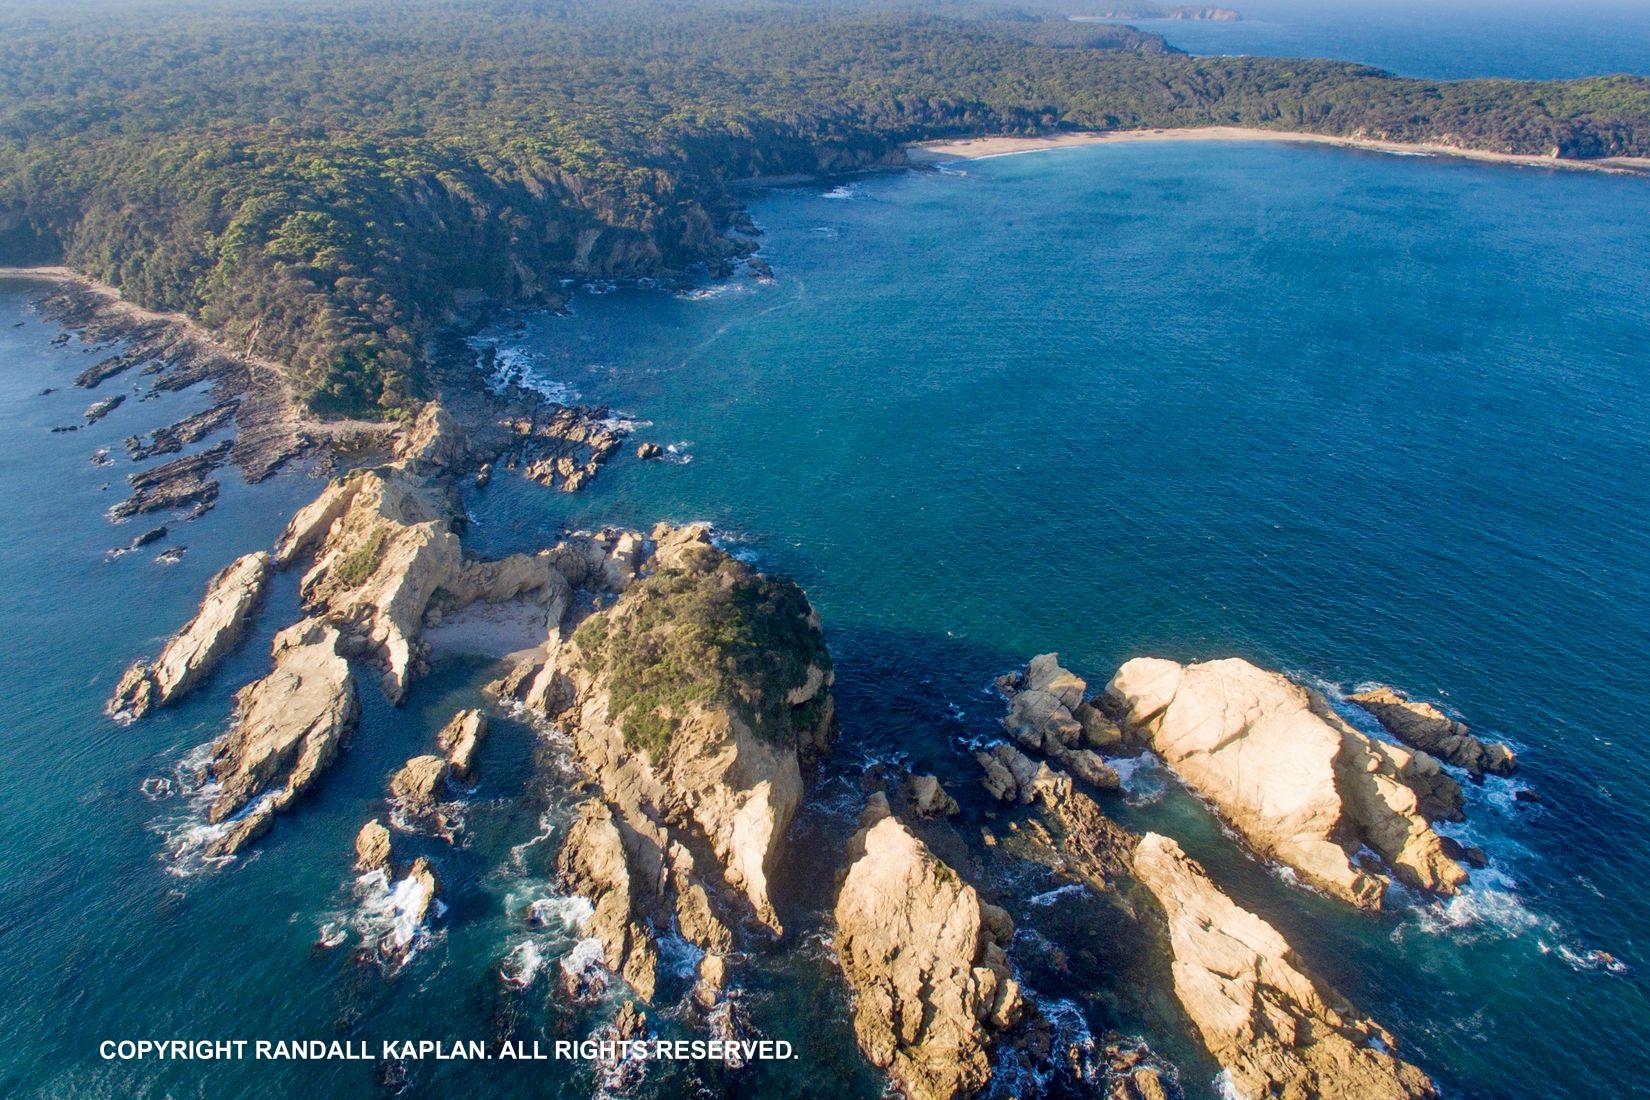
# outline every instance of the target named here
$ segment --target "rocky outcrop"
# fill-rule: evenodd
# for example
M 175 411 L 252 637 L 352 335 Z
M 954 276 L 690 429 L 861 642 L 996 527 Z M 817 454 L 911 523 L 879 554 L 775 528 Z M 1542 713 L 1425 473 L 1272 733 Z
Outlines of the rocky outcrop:
M 208 822 L 222 827 L 206 849 L 212 857 L 232 854 L 268 829 L 274 818 L 309 788 L 330 765 L 358 715 L 359 707 L 353 677 L 340 649 L 342 639 L 335 628 L 310 618 L 278 634 L 274 643 L 275 668 L 269 675 L 243 688 L 236 696 L 234 726 L 215 745 L 206 773 L 218 786 L 208 811 Z
M 1058 663 L 1057 655 L 1050 653 L 1036 656 L 1022 673 L 1003 678 L 998 685 L 1009 702 L 1009 713 L 1003 720 L 1003 729 L 1025 748 L 1041 753 L 1085 782 L 1102 789 L 1116 790 L 1121 785 L 1118 775 L 1095 750 L 1114 751 L 1122 744 L 1122 735 L 1115 723 L 1086 700 L 1087 683 Z
M 779 930 L 768 888 L 770 870 L 803 794 L 802 765 L 826 748 L 832 723 L 829 662 L 815 615 L 797 586 L 764 577 L 711 546 L 706 528 L 658 529 L 647 576 L 627 583 L 613 606 L 593 614 L 532 673 L 536 689 L 528 692 L 573 738 L 580 760 L 602 794 L 587 805 L 561 856 L 564 878 L 597 906 L 589 933 L 603 940 L 607 966 L 625 977 L 644 998 L 651 996 L 658 955 L 650 936 L 673 918 L 683 936 L 712 954 L 723 954 L 731 941 L 717 908 Z
M 1011 975 L 1005 948 L 1014 933 L 1009 914 L 987 902 L 886 810 L 886 802 L 875 796 L 852 848 L 856 852 L 835 904 L 835 950 L 854 997 L 855 1036 L 870 1062 L 886 1070 L 905 1094 L 917 1100 L 945 1100 L 974 1094 L 990 1080 L 990 1051 L 999 1032 L 1016 1024 L 1026 1009 L 1019 986 Z
M 127 476 L 134 491 L 131 496 L 109 509 L 110 519 L 121 520 L 142 513 L 190 508 L 192 517 L 202 514 L 215 505 L 221 485 L 209 475 L 230 459 L 234 444 L 227 440 L 206 450 Z
M 1427 1074 L 1389 1053 L 1395 1045 L 1391 1035 L 1358 1014 L 1332 990 L 1310 975 L 1275 928 L 1225 897 L 1170 838 L 1148 833 L 1139 843 L 1133 859 L 1135 875 L 1155 898 L 1166 919 L 1175 993 L 1213 1058 L 1223 1067 L 1233 1093 L 1243 1097 L 1332 1098 L 1336 1100 L 1416 1100 L 1437 1095 Z
M 384 668 L 383 688 L 393 703 L 402 700 L 411 681 L 427 669 L 427 646 L 420 640 L 424 626 L 476 601 L 536 600 L 546 604 L 552 621 L 559 620 L 571 596 L 570 584 L 557 562 L 578 554 L 571 550 L 517 555 L 497 561 L 466 560 L 453 526 L 456 504 L 447 489 L 412 473 L 411 465 L 456 460 L 438 431 L 439 417 L 424 445 L 401 462 L 358 472 L 337 480 L 294 517 L 276 547 L 274 562 L 284 568 L 312 550 L 315 560 L 301 582 L 301 593 L 307 607 L 338 627 L 350 638 L 353 650 Z
M 444 788 L 449 766 L 442 756 L 424 755 L 410 759 L 392 778 L 390 786 L 391 795 L 410 815 L 424 815 L 433 811 Z
M 917 813 L 924 817 L 943 817 L 957 814 L 960 808 L 957 802 L 945 790 L 938 779 L 932 775 L 919 775 L 910 777 L 909 784 L 911 802 Z
M 1008 744 L 998 744 L 975 755 L 985 774 L 982 781 L 988 793 L 999 800 L 1037 806 L 1044 823 L 1021 837 L 1023 853 L 1098 890 L 1112 889 L 1119 875 L 1127 873 L 1135 838 L 1108 818 L 1093 799 L 1076 789 L 1070 776 L 1046 762 L 1035 762 Z
M 488 732 L 488 720 L 480 710 L 470 709 L 458 712 L 437 735 L 437 746 L 445 755 L 453 775 L 461 781 L 469 781 L 473 776 L 475 755 Z
M 394 450 L 396 459 L 414 473 L 425 476 L 439 475 L 458 471 L 468 460 L 468 448 L 463 434 L 450 414 L 438 403 L 433 401 L 426 404 L 412 424 L 400 436 Z
M 145 461 L 157 455 L 177 453 L 184 445 L 194 443 L 232 424 L 242 400 L 236 397 L 218 403 L 204 410 L 187 416 L 172 424 L 157 428 L 148 434 L 147 440 L 137 435 L 128 437 L 124 444 L 129 457 L 134 461 Z
M 1472 735 L 1465 724 L 1450 718 L 1431 703 L 1413 701 L 1390 687 L 1382 685 L 1349 696 L 1350 700 L 1371 713 L 1389 733 L 1407 745 L 1425 752 L 1445 762 L 1465 769 L 1476 778 L 1484 774 L 1511 775 L 1516 767 L 1516 755 L 1506 744 L 1487 743 Z
M 387 870 L 390 864 L 392 849 L 391 837 L 387 828 L 375 818 L 363 826 L 355 839 L 356 867 L 364 871 Z
M 125 673 L 106 709 L 111 715 L 138 718 L 153 708 L 167 705 L 193 689 L 240 642 L 263 597 L 269 574 L 269 554 L 258 552 L 242 556 L 212 577 L 198 613 L 169 641 L 153 664 L 138 662 Z
M 1460 791 L 1432 758 L 1369 738 L 1346 723 L 1319 697 L 1283 677 L 1236 658 L 1186 666 L 1152 657 L 1126 662 L 1107 688 L 1107 703 L 1131 734 L 1153 749 L 1260 854 L 1294 869 L 1306 883 L 1361 907 L 1379 909 L 1388 879 L 1355 859 L 1361 845 L 1368 845 L 1405 884 L 1443 895 L 1453 894 L 1467 880 L 1466 870 L 1447 856 L 1427 817 L 1458 812 Z
M 551 404 L 532 418 L 518 422 L 514 427 L 521 437 L 522 471 L 526 477 L 546 486 L 573 493 L 584 487 L 604 463 L 622 444 L 626 432 L 610 418 L 607 409 Z

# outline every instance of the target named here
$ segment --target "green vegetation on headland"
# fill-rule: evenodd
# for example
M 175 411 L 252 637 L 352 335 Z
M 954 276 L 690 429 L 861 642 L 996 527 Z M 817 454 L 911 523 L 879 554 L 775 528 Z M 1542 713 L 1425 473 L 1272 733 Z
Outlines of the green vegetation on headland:
M 976 134 L 1223 124 L 1450 144 L 1494 151 L 1582 158 L 1650 154 L 1650 80 L 1623 76 L 1559 82 L 1409 80 L 1348 63 L 1258 58 L 1194 58 L 1165 50 L 1159 38 L 952 5 L 941 15 L 858 8 L 736 3 L 401 0 L 315 4 L 256 0 L 148 6 L 11 6 L 0 17 L 0 264 L 63 262 L 149 307 L 180 310 L 215 328 L 230 345 L 289 363 L 298 392 L 321 412 L 393 416 L 422 396 L 425 342 L 473 301 L 538 302 L 565 276 L 645 276 L 723 264 L 750 246 L 726 235 L 741 210 L 729 184 L 745 176 L 848 170 L 888 160 L 903 141 Z
M 819 723 L 822 698 L 816 691 L 803 706 L 790 706 L 786 695 L 809 684 L 810 669 L 828 673 L 832 662 L 805 594 L 793 581 L 771 578 L 707 548 L 695 567 L 663 569 L 636 582 L 619 607 L 589 616 L 572 636 L 585 672 L 610 684 L 609 714 L 620 723 L 627 748 L 659 758 L 692 708 L 732 707 L 755 733 L 771 743 L 793 746 Z

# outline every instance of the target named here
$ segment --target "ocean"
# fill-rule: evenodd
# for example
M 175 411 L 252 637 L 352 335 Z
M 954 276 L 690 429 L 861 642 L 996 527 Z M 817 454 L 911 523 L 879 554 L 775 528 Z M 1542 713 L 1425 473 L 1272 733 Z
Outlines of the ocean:
M 1231 0 L 1220 5 L 1238 10 L 1243 18 L 1237 21 L 1119 20 L 1165 37 L 1172 46 L 1199 55 L 1232 54 L 1295 57 L 1328 57 L 1369 64 L 1400 75 L 1444 79 L 1495 77 L 1545 80 L 1618 73 L 1650 75 L 1650 6 L 1638 0 L 1579 0 L 1557 4 L 1543 0 L 1452 0 L 1442 3 L 1419 0 Z
M 751 202 L 772 282 L 743 273 L 688 294 L 635 286 L 578 288 L 567 315 L 526 315 L 485 334 L 535 380 L 612 406 L 673 452 L 664 463 L 618 457 L 581 495 L 556 495 L 506 475 L 470 497 L 470 545 L 490 555 L 542 545 L 557 525 L 712 519 L 733 552 L 800 580 L 821 613 L 839 668 L 840 745 L 797 834 L 800 868 L 777 889 L 789 936 L 752 969 L 751 1018 L 802 1055 L 729 1080 L 652 1072 L 641 1093 L 877 1097 L 882 1085 L 857 1054 L 822 938 L 839 845 L 862 799 L 855 777 L 880 760 L 938 772 L 978 812 L 966 748 L 1002 716 L 991 678 L 1048 649 L 1097 687 L 1129 656 L 1246 657 L 1338 695 L 1375 679 L 1439 701 L 1520 752 L 1519 776 L 1469 788 L 1469 823 L 1453 832 L 1492 859 L 1463 897 L 1364 916 L 1295 888 L 1251 858 L 1158 769 L 1140 766 L 1106 807 L 1129 826 L 1170 832 L 1456 1097 L 1629 1095 L 1650 1075 L 1650 772 L 1644 724 L 1650 675 L 1650 308 L 1650 185 L 1639 179 L 1312 146 L 1185 142 L 1075 148 L 761 192 Z M 93 427 L 52 434 L 125 376 L 88 395 L 69 382 L 93 357 L 31 312 L 40 284 L 0 281 L 0 555 L 0 672 L 9 776 L 0 799 L 0 1093 L 43 1096 L 590 1095 L 604 1083 L 568 1062 L 119 1062 L 98 1057 L 103 1039 L 553 1040 L 587 1035 L 601 1010 L 568 1006 L 553 978 L 580 909 L 547 883 L 569 793 L 557 747 L 518 722 L 497 722 L 458 849 L 430 840 L 449 906 L 408 964 L 392 973 L 353 954 L 379 919 L 350 868 L 354 830 L 383 809 L 384 783 L 494 672 L 471 658 L 443 660 L 397 711 L 368 687 L 360 730 L 335 771 L 248 856 L 214 871 L 170 855 L 192 821 L 189 805 L 156 782 L 222 729 L 234 688 L 267 668 L 269 636 L 296 613 L 296 576 L 279 579 L 253 638 L 186 704 L 121 728 L 100 713 L 120 671 L 188 618 L 209 575 L 235 555 L 267 544 L 322 483 L 298 465 L 255 487 L 228 476 L 218 508 L 153 546 L 108 560 L 144 523 L 112 527 L 103 516 L 128 469 L 118 441 L 205 404 L 194 392 L 127 403 Z M 1187 1096 L 1212 1097 L 1216 1087 L 1141 942 L 1095 934 L 1105 908 L 1030 876 L 993 884 L 1041 902 L 1018 907 L 1022 930 L 1074 950 L 1072 977 L 1034 976 L 1035 991 L 1093 1032 L 1138 1035 L 1181 1066 Z

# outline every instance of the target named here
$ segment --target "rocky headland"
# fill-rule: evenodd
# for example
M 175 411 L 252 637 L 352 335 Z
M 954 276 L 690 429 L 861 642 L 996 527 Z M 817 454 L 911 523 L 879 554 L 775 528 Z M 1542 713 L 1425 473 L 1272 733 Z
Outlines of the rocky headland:
M 207 679 L 243 638 L 276 576 L 295 573 L 302 618 L 276 635 L 268 673 L 244 687 L 202 773 L 209 858 L 241 852 L 320 782 L 360 722 L 360 693 L 376 680 L 387 702 L 398 705 L 432 660 L 427 634 L 487 603 L 527 609 L 544 634 L 502 666 L 490 692 L 495 704 L 567 744 L 583 782 L 553 865 L 558 884 L 591 904 L 579 932 L 599 946 L 601 984 L 567 986 L 576 997 L 619 979 L 641 1003 L 683 997 L 687 1021 L 724 1035 L 747 1029 L 740 976 L 786 935 L 776 884 L 797 866 L 790 834 L 835 733 L 834 674 L 819 620 L 802 589 L 728 556 L 703 525 L 573 533 L 536 552 L 479 560 L 464 547 L 463 492 L 478 468 L 511 459 L 473 434 L 434 404 L 404 426 L 385 460 L 340 474 L 295 515 L 275 547 L 240 557 L 211 580 L 199 611 L 153 661 L 132 666 L 109 708 L 127 718 L 176 701 Z M 1100 696 L 1049 653 L 997 683 L 1006 707 L 999 734 L 972 746 L 988 810 L 947 772 L 876 779 L 856 833 L 840 837 L 837 886 L 823 918 L 852 1003 L 854 1034 L 865 1057 L 909 1097 L 977 1096 L 1011 1065 L 1044 1092 L 1057 1080 L 1135 1100 L 1173 1095 L 1173 1071 L 1135 1041 L 1107 1040 L 1103 1057 L 1061 1033 L 1021 974 L 1015 916 L 977 884 L 1029 863 L 1118 907 L 1120 919 L 1165 943 L 1175 998 L 1234 1091 L 1249 1096 L 1431 1097 L 1428 1077 L 1393 1054 L 1393 1038 L 1325 987 L 1273 927 L 1234 904 L 1169 838 L 1134 835 L 1107 814 L 1120 782 L 1115 757 L 1153 750 L 1257 851 L 1328 894 L 1375 909 L 1390 877 L 1444 895 L 1467 877 L 1431 823 L 1461 815 L 1461 789 L 1431 756 L 1361 734 L 1311 691 L 1240 660 L 1187 665 L 1144 658 L 1124 664 Z M 375 950 L 400 967 L 441 905 L 440 850 L 413 858 L 397 849 L 433 821 L 440 836 L 460 844 L 443 816 L 476 780 L 488 715 L 464 708 L 386 778 L 386 807 L 352 839 L 358 896 L 385 919 Z M 670 965 L 686 945 L 695 964 L 685 984 Z

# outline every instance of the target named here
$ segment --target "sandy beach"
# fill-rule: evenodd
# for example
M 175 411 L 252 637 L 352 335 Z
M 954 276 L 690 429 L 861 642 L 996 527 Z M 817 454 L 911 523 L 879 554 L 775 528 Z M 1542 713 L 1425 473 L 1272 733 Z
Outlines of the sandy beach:
M 911 163 L 924 164 L 1022 154 L 1083 145 L 1154 141 L 1276 141 L 1333 145 L 1410 156 L 1443 156 L 1534 167 L 1592 170 L 1630 174 L 1650 174 L 1650 158 L 1610 158 L 1582 160 L 1488 152 L 1434 144 L 1411 144 L 1342 137 L 1295 131 L 1279 131 L 1223 126 L 1088 132 L 1069 132 L 1039 136 L 994 136 L 917 143 L 906 147 Z

